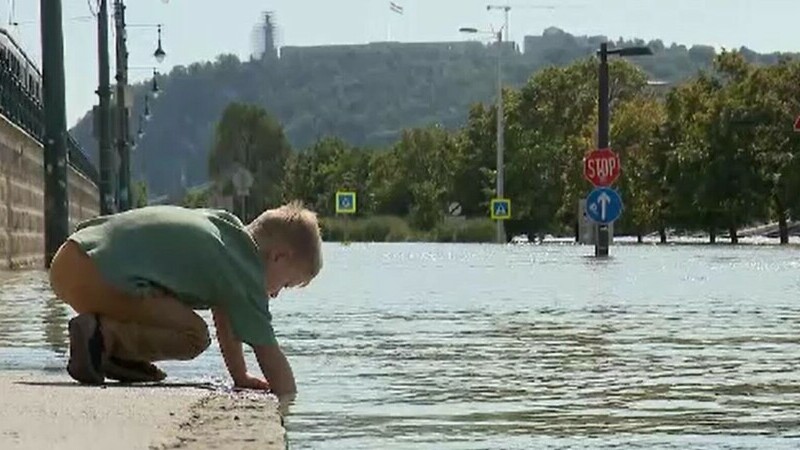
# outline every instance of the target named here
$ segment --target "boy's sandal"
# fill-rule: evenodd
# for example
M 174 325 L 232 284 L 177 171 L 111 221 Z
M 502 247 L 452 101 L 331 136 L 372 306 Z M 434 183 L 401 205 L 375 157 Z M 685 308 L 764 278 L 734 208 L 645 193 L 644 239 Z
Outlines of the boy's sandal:
M 69 321 L 68 328 L 70 339 L 70 357 L 67 369 L 70 376 L 77 381 L 86 384 L 99 385 L 105 383 L 102 362 L 104 350 L 100 323 L 93 314 L 80 314 Z

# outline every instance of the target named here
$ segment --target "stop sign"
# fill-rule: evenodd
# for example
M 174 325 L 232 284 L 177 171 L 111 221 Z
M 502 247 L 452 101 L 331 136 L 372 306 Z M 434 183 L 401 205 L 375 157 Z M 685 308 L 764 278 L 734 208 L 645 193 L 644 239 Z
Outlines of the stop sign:
M 620 159 L 618 155 L 608 148 L 590 151 L 584 158 L 584 177 L 596 187 L 604 187 L 612 184 L 619 178 L 621 167 Z

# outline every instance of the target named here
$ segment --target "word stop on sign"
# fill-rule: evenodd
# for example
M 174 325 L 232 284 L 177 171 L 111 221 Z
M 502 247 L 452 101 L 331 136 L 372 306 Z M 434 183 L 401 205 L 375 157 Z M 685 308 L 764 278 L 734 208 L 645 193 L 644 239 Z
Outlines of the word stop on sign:
M 586 179 L 596 186 L 606 186 L 614 183 L 620 174 L 620 163 L 618 155 L 608 149 L 603 151 L 594 151 L 589 154 L 584 161 L 584 175 Z
M 588 170 L 590 178 L 598 178 L 601 180 L 606 181 L 611 178 L 616 168 L 616 159 L 612 157 L 607 158 L 597 159 L 588 161 Z

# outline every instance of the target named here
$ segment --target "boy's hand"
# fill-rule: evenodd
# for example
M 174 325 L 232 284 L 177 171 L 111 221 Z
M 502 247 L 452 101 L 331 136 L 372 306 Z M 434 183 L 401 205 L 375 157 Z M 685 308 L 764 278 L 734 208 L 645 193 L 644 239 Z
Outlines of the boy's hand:
M 259 378 L 251 376 L 248 374 L 242 378 L 234 381 L 234 386 L 237 388 L 248 389 L 265 390 L 269 390 L 270 386 L 268 382 Z

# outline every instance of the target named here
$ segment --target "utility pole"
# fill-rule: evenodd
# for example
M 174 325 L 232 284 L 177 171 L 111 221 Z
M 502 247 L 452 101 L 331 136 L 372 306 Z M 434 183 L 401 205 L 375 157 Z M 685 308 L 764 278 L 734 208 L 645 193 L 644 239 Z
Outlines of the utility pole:
M 502 67 L 503 45 L 503 28 L 497 34 L 497 133 L 496 190 L 497 198 L 504 198 L 504 105 L 502 91 L 503 76 Z M 505 244 L 507 240 L 504 224 L 504 220 L 496 220 L 496 239 L 498 243 Z M 508 21 L 510 6 L 497 6 L 489 5 L 486 10 L 501 9 L 505 12 L 505 23 L 503 27 L 508 37 Z
M 496 163 L 497 167 L 496 184 L 497 198 L 504 198 L 504 105 L 502 91 L 502 56 L 503 32 L 501 29 L 497 35 L 498 42 L 497 75 L 497 159 Z M 498 243 L 504 244 L 507 242 L 504 224 L 504 220 L 496 220 L 496 236 Z
M 114 191 L 115 178 L 113 167 L 115 167 L 111 143 L 111 116 L 110 101 L 111 97 L 109 56 L 108 9 L 107 0 L 99 0 L 98 21 L 98 50 L 99 72 L 99 84 L 97 92 L 99 99 L 98 118 L 97 122 L 99 129 L 100 195 L 100 203 L 101 215 L 113 214 L 116 210 L 116 201 Z
M 69 214 L 67 164 L 67 141 L 63 39 L 62 10 L 61 0 L 40 0 L 41 37 L 42 47 L 43 98 L 44 120 L 44 155 L 45 203 L 44 219 L 45 223 L 45 267 L 49 268 L 54 255 L 69 236 Z
M 117 86 L 117 118 L 118 122 L 117 133 L 117 151 L 119 159 L 117 201 L 119 211 L 129 210 L 132 203 L 132 192 L 130 188 L 130 154 L 129 121 L 126 95 L 127 87 L 127 76 L 128 56 L 126 40 L 125 7 L 123 0 L 115 0 L 116 58 L 117 72 L 116 76 Z

